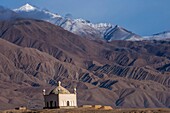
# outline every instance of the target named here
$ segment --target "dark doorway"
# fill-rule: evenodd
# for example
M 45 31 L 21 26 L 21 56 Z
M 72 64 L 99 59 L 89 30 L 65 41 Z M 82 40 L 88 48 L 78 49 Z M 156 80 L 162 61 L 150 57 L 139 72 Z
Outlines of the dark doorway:
M 68 100 L 67 102 L 67 106 L 70 106 L 70 104 Z
M 53 108 L 53 101 L 50 101 L 50 108 Z

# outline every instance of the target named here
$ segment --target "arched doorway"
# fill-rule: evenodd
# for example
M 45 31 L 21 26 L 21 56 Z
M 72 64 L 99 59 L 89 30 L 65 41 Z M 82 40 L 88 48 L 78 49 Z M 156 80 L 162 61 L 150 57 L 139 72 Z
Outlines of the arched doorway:
M 50 101 L 50 108 L 53 108 L 53 101 Z
M 67 106 L 70 106 L 70 104 L 68 100 L 67 102 Z
M 49 108 L 49 103 L 47 101 L 47 106 L 45 107 Z

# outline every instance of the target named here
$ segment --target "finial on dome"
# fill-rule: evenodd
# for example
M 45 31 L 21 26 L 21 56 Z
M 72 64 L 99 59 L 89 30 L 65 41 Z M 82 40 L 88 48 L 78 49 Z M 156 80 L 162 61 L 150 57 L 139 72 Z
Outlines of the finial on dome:
M 58 84 L 58 86 L 61 86 L 61 81 L 59 81 Z
M 76 94 L 76 88 L 74 88 L 74 94 Z
M 43 95 L 46 95 L 46 91 L 47 90 L 43 89 Z

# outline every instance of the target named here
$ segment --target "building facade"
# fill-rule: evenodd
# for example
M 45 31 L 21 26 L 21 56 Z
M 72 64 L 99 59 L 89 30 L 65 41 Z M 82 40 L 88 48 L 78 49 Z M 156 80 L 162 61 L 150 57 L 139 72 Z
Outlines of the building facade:
M 56 108 L 73 108 L 77 107 L 77 97 L 76 88 L 74 88 L 74 93 L 70 93 L 68 90 L 61 86 L 61 82 L 59 80 L 58 85 L 58 86 L 51 91 L 48 95 L 45 94 L 45 90 L 43 90 L 43 91 L 45 106 L 44 108 L 46 109 L 51 108 L 49 109 Z

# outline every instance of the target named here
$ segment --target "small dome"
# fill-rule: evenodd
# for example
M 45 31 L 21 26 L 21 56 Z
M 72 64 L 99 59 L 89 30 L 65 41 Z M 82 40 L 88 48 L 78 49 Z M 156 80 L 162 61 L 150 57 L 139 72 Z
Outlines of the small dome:
M 68 90 L 61 86 L 61 82 L 59 80 L 58 85 L 58 86 L 51 91 L 50 94 L 70 94 L 70 92 Z

